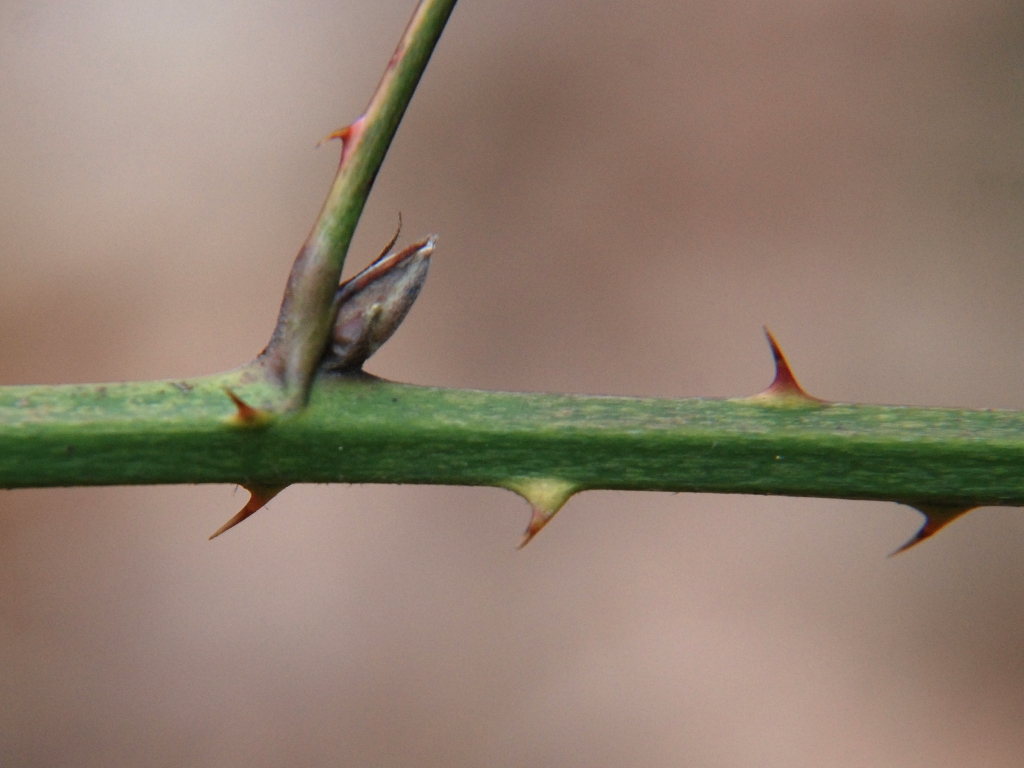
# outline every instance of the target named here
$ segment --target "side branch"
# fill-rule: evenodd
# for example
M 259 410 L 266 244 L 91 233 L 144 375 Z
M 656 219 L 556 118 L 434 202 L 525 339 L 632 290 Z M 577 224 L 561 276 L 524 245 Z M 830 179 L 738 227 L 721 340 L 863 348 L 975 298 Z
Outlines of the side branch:
M 266 349 L 253 365 L 284 387 L 287 399 L 284 409 L 292 410 L 302 406 L 318 362 L 326 347 L 333 320 L 331 309 L 347 251 L 364 206 L 391 142 L 436 44 L 457 0 L 421 0 L 409 23 L 365 112 L 357 121 L 327 137 L 342 139 L 343 147 L 338 172 L 316 223 L 296 259 L 289 277 L 276 328 Z

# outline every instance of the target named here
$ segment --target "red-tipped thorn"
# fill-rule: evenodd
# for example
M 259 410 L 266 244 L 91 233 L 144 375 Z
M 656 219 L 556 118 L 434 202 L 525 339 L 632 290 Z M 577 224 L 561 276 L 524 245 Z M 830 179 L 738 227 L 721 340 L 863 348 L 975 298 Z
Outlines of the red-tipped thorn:
M 237 423 L 244 426 L 264 426 L 271 420 L 271 414 L 264 410 L 250 406 L 228 387 L 224 387 L 224 390 L 236 407 L 237 411 L 233 419 Z
M 351 124 L 333 132 L 319 141 L 316 146 L 319 147 L 331 140 L 338 139 L 342 141 L 342 147 L 341 164 L 343 164 L 350 153 L 351 146 L 352 148 L 361 136 L 365 126 L 366 120 L 364 115 Z
M 527 478 L 507 481 L 503 486 L 525 498 L 531 505 L 531 519 L 517 550 L 525 547 L 539 531 L 545 527 L 571 496 L 579 490 L 578 486 L 563 480 L 552 478 Z
M 892 557 L 908 550 L 933 535 L 958 518 L 977 507 L 973 505 L 965 506 L 950 506 L 915 504 L 908 504 L 926 516 L 925 522 L 916 534 L 903 545 L 888 556 Z
M 345 126 L 345 127 L 337 130 L 326 136 L 316 143 L 316 147 L 318 148 L 330 141 L 337 139 L 342 141 L 343 143 L 348 140 L 351 134 L 351 126 Z
M 531 513 L 531 518 L 523 537 L 516 549 L 522 549 L 537 535 L 554 516 L 554 513 L 548 512 L 533 505 Z
M 250 494 L 250 499 L 240 511 L 210 536 L 210 541 L 240 523 L 267 504 L 272 499 L 287 486 L 261 486 L 257 485 L 249 486 L 242 485 Z
M 792 402 L 801 401 L 821 403 L 825 401 L 807 394 L 797 381 L 778 343 L 768 328 L 763 328 L 771 349 L 775 364 L 776 370 L 775 378 L 769 387 L 761 393 L 748 399 L 755 400 L 785 402 Z

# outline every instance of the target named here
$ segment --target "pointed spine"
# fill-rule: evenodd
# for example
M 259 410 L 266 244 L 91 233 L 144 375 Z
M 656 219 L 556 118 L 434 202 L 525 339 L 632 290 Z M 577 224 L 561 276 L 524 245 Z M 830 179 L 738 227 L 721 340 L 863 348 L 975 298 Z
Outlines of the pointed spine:
M 208 538 L 212 540 L 246 519 L 264 506 L 287 486 L 264 486 L 258 485 L 246 486 L 241 486 L 250 493 L 250 499 L 242 509 Z
M 976 505 L 954 506 L 949 506 L 922 504 L 906 504 L 925 515 L 925 522 L 914 536 L 909 539 L 906 543 L 891 553 L 890 558 L 906 551 L 932 536 L 955 520 L 977 507 Z
M 771 349 L 776 369 L 775 377 L 767 389 L 756 395 L 744 399 L 748 401 L 775 404 L 822 404 L 828 402 L 807 394 L 799 384 L 779 344 L 768 328 L 763 329 Z
M 553 478 L 522 478 L 507 482 L 503 486 L 526 499 L 531 506 L 531 517 L 523 538 L 517 548 L 521 549 L 526 546 L 539 531 L 545 527 L 571 496 L 580 490 L 579 486 L 564 480 Z
M 343 166 L 351 154 L 352 149 L 356 146 L 361 138 L 366 126 L 366 115 L 364 114 L 351 124 L 344 127 L 333 132 L 318 142 L 317 148 L 328 142 L 336 139 L 342 141 L 342 151 L 339 163 L 339 167 Z
M 228 387 L 223 387 L 224 391 L 236 407 L 236 412 L 231 418 L 232 423 L 238 426 L 251 427 L 267 427 L 273 419 L 273 414 L 269 411 L 251 406 Z

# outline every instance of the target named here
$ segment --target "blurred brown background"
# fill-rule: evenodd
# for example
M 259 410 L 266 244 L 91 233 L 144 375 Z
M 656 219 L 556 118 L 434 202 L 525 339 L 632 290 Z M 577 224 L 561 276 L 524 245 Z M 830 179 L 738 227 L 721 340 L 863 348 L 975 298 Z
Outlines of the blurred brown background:
M 514 551 L 528 514 L 521 499 L 498 489 L 344 486 L 291 488 L 250 521 L 212 544 L 205 540 L 246 498 L 228 486 L 0 491 L 0 763 L 6 766 L 1012 766 L 1024 755 L 1024 520 L 1018 510 L 982 509 L 904 557 L 885 558 L 920 525 L 917 513 L 894 504 L 777 498 L 591 492 L 575 498 L 527 550 Z M 406 238 L 441 233 L 430 281 L 407 322 L 367 369 L 393 379 L 436 385 L 670 396 L 736 396 L 760 391 L 772 376 L 761 324 L 772 327 L 809 392 L 834 400 L 1024 409 L 1024 4 L 998 1 L 465 0 L 456 11 L 382 172 L 351 252 L 347 273 L 374 257 L 403 211 Z M 269 337 L 290 262 L 316 215 L 337 162 L 337 146 L 314 150 L 315 141 L 360 113 L 405 23 L 413 0 L 218 2 L 0 0 L 0 383 L 72 382 L 200 375 L 247 362 Z

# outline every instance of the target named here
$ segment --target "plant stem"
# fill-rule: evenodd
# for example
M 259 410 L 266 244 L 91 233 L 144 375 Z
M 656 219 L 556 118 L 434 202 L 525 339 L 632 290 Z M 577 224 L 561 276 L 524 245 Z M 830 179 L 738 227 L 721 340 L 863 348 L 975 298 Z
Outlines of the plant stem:
M 318 219 L 296 259 L 289 277 L 276 328 L 267 349 L 255 362 L 273 380 L 283 385 L 287 398 L 284 409 L 297 409 L 304 403 L 310 381 L 327 344 L 333 321 L 331 307 L 349 245 L 374 181 L 397 129 L 435 46 L 454 7 L 456 0 L 421 0 L 408 25 L 364 114 L 352 124 L 332 135 L 343 140 L 343 149 L 338 171 Z
M 1 487 L 229 482 L 273 487 L 298 482 L 370 482 L 507 486 L 525 478 L 559 479 L 579 488 L 774 494 L 884 500 L 943 505 L 1024 505 L 1024 413 L 842 404 L 777 405 L 744 400 L 656 399 L 450 390 L 391 383 L 362 375 L 317 378 L 305 410 L 277 416 L 266 426 L 246 426 L 235 419 L 236 407 L 222 389 L 225 375 L 181 382 L 0 388 L 0 483 Z M 247 401 L 256 405 L 273 396 L 272 387 L 256 381 L 243 392 Z
M 524 542 L 538 532 L 570 495 L 582 489 L 614 489 L 771 494 L 899 501 L 917 506 L 928 520 L 910 546 L 975 505 L 1024 505 L 1024 413 L 822 403 L 804 394 L 769 334 L 778 374 L 766 393 L 744 400 L 671 400 L 448 390 L 391 383 L 363 374 L 317 374 L 334 322 L 332 307 L 347 249 L 377 172 L 456 0 L 421 0 L 363 117 L 332 136 L 344 141 L 338 172 L 319 217 L 292 268 L 275 331 L 265 351 L 252 363 L 235 371 L 194 380 L 92 385 L 0 387 L 0 487 L 188 483 L 239 483 L 253 490 L 250 502 L 221 531 L 247 517 L 287 484 L 306 482 L 371 482 L 501 486 L 523 494 L 535 507 Z

